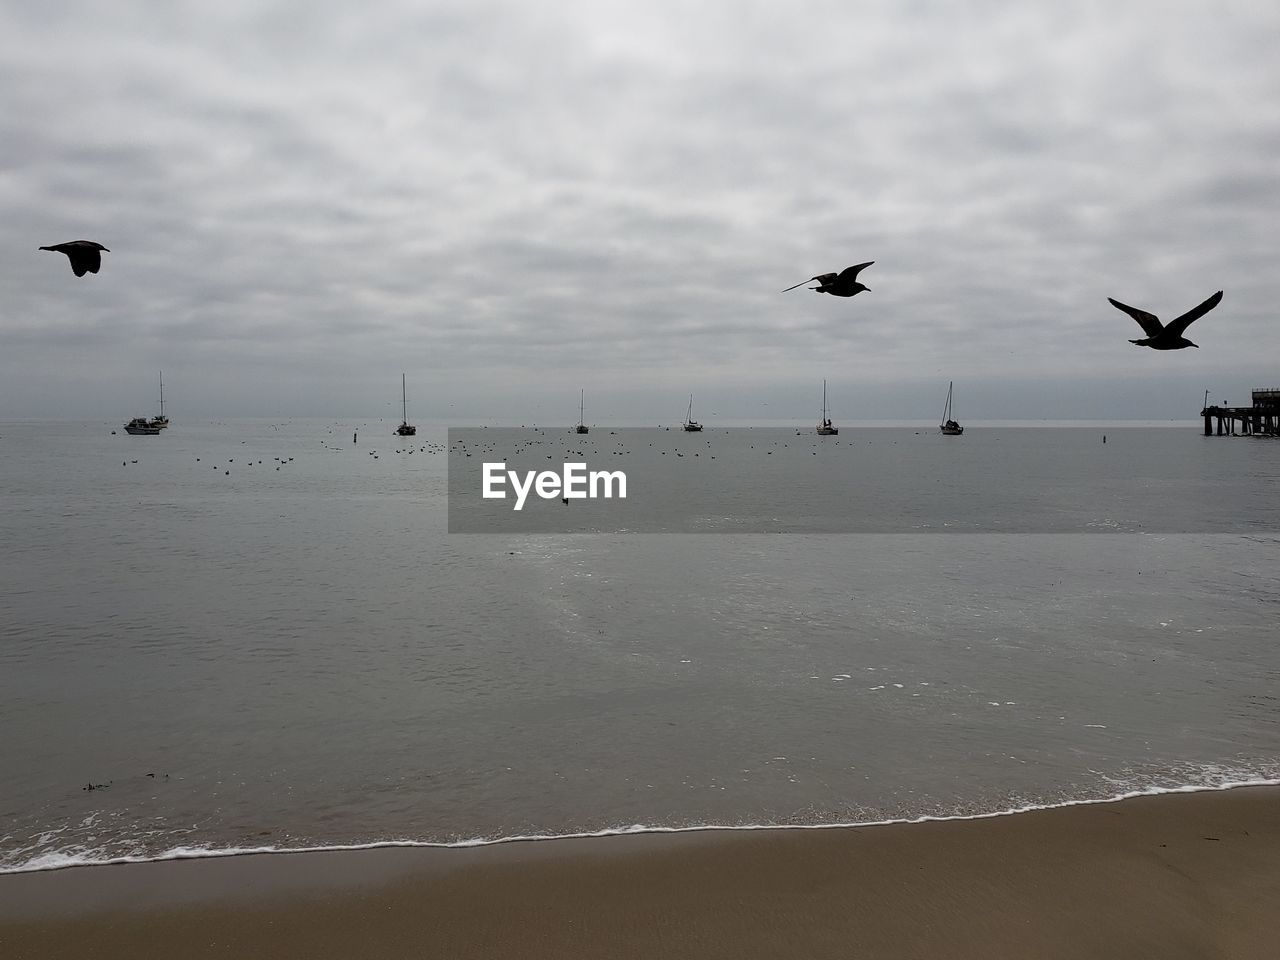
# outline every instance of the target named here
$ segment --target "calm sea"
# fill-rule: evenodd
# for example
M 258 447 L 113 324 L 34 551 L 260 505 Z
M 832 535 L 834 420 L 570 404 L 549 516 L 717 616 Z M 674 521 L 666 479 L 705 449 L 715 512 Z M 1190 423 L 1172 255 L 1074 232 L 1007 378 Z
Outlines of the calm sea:
M 398 841 L 447 843 L 644 828 L 840 823 L 979 814 L 1158 790 L 1280 779 L 1280 440 L 1201 437 L 1195 428 L 969 426 L 964 438 L 941 438 L 935 428 L 841 429 L 841 446 L 816 447 L 811 426 L 699 434 L 698 465 L 721 467 L 722 521 L 735 499 L 827 463 L 898 491 L 896 521 L 886 533 L 448 533 L 448 460 L 445 425 L 422 426 L 412 442 L 392 437 L 390 421 L 179 422 L 159 437 L 127 437 L 116 423 L 0 422 L 0 871 L 204 851 L 324 847 Z M 631 429 L 614 465 L 658 477 L 655 458 L 688 438 Z M 663 476 L 690 492 L 671 507 L 684 524 L 701 488 L 689 445 Z M 801 482 L 785 508 L 807 518 L 840 513 L 829 491 Z M 495 431 L 489 455 L 527 455 L 535 431 Z M 913 488 L 928 481 L 927 516 L 912 533 Z M 937 517 L 977 533 L 935 534 Z M 988 521 L 995 503 L 1012 524 L 996 532 Z

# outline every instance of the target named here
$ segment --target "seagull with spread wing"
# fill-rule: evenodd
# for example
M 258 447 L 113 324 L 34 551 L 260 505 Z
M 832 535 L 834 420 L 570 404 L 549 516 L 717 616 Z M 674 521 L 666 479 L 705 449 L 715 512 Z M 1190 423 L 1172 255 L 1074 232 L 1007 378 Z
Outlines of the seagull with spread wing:
M 810 289 L 815 292 L 826 293 L 836 296 L 845 297 L 851 297 L 869 288 L 857 280 L 858 273 L 875 262 L 871 261 L 849 267 L 839 273 L 829 273 L 818 275 L 800 283 L 787 288 L 783 292 L 787 292 L 812 281 L 817 281 L 820 285 Z
M 1196 307 L 1164 325 L 1155 315 L 1108 298 L 1109 303 L 1128 314 L 1139 323 L 1148 337 L 1129 341 L 1134 344 L 1160 350 L 1172 350 L 1199 346 L 1184 337 L 1184 332 L 1190 324 L 1217 306 L 1223 297 L 1223 291 L 1219 291 Z
M 110 252 L 106 247 L 94 241 L 82 240 L 75 240 L 54 245 L 41 247 L 38 249 L 56 252 L 61 252 L 68 256 L 72 269 L 77 277 L 81 277 L 87 272 L 98 274 L 101 264 L 101 252 Z

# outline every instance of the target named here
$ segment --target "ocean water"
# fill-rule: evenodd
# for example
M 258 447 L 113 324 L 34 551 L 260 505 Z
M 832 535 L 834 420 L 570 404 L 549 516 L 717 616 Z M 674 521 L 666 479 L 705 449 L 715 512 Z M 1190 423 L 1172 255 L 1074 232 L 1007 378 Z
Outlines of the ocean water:
M 1201 437 L 1194 428 L 969 426 L 963 438 L 940 438 L 932 428 L 841 429 L 842 448 L 889 490 L 932 478 L 927 521 L 979 517 L 972 491 L 984 490 L 1022 521 L 1004 530 L 973 522 L 962 536 L 899 524 L 884 532 L 659 533 L 448 532 L 449 458 L 445 424 L 421 426 L 412 443 L 391 436 L 392 422 L 263 421 L 177 422 L 159 438 L 111 434 L 117 423 L 0 422 L 0 871 L 244 849 L 293 849 L 392 842 L 452 843 L 638 829 L 852 823 L 929 816 L 972 816 L 1149 791 L 1280 780 L 1280 441 Z M 815 451 L 810 428 L 772 428 L 747 442 L 707 432 L 743 490 L 807 471 L 836 448 Z M 822 516 L 829 493 L 794 487 L 796 516 Z M 964 484 L 936 483 L 938 457 L 963 459 Z M 1077 527 L 1102 496 L 1108 525 Z M 1010 463 L 1046 465 L 1041 475 L 1011 479 Z M 495 433 L 496 452 L 521 435 Z
M 1280 533 L 1280 509 L 1262 492 L 1277 480 L 1275 442 L 1257 437 L 1229 447 L 1188 431 L 1174 444 L 1167 429 L 1128 430 L 1112 436 L 1097 428 L 978 429 L 960 438 L 943 437 L 937 429 L 846 429 L 837 436 L 818 437 L 813 428 L 723 428 L 701 432 L 621 427 L 578 437 L 561 429 L 474 428 L 449 430 L 448 530 L 454 533 L 1122 533 Z M 626 499 L 619 499 L 620 481 L 611 483 L 607 498 L 600 480 L 594 482 L 597 497 L 574 498 L 568 511 L 558 490 L 566 463 L 581 464 L 576 492 L 586 493 L 588 474 L 622 472 L 626 477 Z M 516 476 L 495 487 L 499 497 L 484 497 L 486 465 Z M 528 481 L 531 474 L 555 474 L 544 499 Z M 522 501 L 515 490 L 518 481 L 526 492 Z

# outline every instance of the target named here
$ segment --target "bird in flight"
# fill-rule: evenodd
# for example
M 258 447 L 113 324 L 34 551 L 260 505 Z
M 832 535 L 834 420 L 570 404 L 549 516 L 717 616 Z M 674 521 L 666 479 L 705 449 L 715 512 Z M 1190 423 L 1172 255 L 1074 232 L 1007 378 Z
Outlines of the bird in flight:
M 1196 307 L 1164 325 L 1155 315 L 1108 298 L 1109 303 L 1128 314 L 1139 323 L 1148 337 L 1129 341 L 1134 344 L 1160 350 L 1172 350 L 1199 346 L 1184 337 L 1184 332 L 1190 324 L 1217 306 L 1223 296 L 1223 291 L 1219 291 Z
M 787 288 L 783 292 L 787 292 L 812 281 L 817 281 L 820 286 L 811 288 L 814 292 L 827 293 L 835 296 L 846 297 L 851 297 L 869 288 L 856 280 L 860 271 L 874 263 L 872 261 L 848 267 L 839 273 L 829 273 L 818 275 L 800 283 Z
M 44 250 L 63 253 L 68 256 L 72 269 L 77 277 L 81 277 L 87 272 L 98 274 L 101 264 L 100 251 L 110 252 L 107 248 L 97 242 L 85 240 L 76 240 L 49 246 L 41 246 L 39 250 Z

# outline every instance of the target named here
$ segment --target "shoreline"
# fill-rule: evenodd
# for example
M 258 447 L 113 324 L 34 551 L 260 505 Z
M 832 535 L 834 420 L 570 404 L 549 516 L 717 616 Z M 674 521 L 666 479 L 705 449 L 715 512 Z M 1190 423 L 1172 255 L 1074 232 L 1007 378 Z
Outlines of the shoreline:
M 492 838 L 479 837 L 457 841 L 427 841 L 400 839 L 317 846 L 281 847 L 176 848 L 154 856 L 133 855 L 99 860 L 72 860 L 35 866 L 24 865 L 16 868 L 0 868 L 0 878 L 73 869 L 165 863 L 179 861 L 272 856 L 362 852 L 386 850 L 469 850 L 499 845 L 584 840 L 600 840 L 632 836 L 764 831 L 819 830 L 842 830 L 904 825 L 982 820 L 1083 806 L 1118 803 L 1137 798 L 1227 791 L 1245 788 L 1280 787 L 1280 779 L 1251 779 L 1211 785 L 1189 784 L 1176 787 L 1157 787 L 1130 791 L 1114 796 L 1074 800 L 1007 808 L 986 813 L 930 815 L 863 821 L 820 823 L 709 824 L 690 826 L 636 825 L 632 827 L 616 827 L 581 833 L 510 835 Z
M 912 821 L 862 826 L 629 833 L 457 847 L 382 847 L 340 851 L 249 854 L 56 869 L 0 875 L 0 953 L 11 958 L 208 956 L 212 955 L 325 957 L 418 955 L 460 957 L 841 956 L 1270 957 L 1280 927 L 1280 785 L 1157 794 L 971 818 Z

